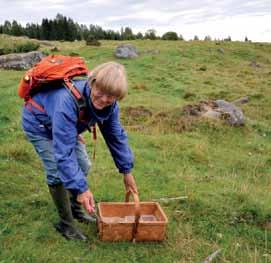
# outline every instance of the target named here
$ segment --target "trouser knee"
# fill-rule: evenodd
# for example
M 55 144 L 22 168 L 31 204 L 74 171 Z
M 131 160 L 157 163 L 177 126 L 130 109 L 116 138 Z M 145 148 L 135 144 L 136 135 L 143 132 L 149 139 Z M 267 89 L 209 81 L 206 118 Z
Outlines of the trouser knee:
M 79 165 L 81 169 L 85 175 L 86 177 L 91 168 L 91 162 L 88 155 L 85 144 L 84 144 L 79 141 L 78 141 L 76 146 L 76 150 L 77 158 Z

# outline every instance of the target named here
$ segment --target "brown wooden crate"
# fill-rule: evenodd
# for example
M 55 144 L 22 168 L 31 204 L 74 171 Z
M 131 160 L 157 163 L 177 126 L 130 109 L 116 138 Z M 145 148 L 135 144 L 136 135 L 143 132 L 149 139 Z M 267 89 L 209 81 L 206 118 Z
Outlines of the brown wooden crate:
M 99 236 L 101 240 L 106 241 L 110 241 L 133 240 L 133 233 L 134 221 L 129 220 L 135 215 L 135 204 L 131 202 L 102 202 L 98 204 L 99 219 L 98 220 Z M 164 240 L 166 232 L 166 228 L 168 220 L 165 214 L 160 206 L 158 202 L 140 202 L 140 213 L 145 219 L 144 221 L 140 218 L 135 239 L 137 241 L 160 241 Z M 155 217 L 155 221 L 148 221 L 148 218 L 153 219 L 151 218 Z M 124 218 L 129 219 L 125 221 Z

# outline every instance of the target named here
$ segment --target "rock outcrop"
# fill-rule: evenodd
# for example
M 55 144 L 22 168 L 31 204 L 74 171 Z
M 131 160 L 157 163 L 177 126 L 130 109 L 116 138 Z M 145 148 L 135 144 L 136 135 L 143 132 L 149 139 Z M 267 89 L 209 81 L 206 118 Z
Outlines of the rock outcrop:
M 139 53 L 135 46 L 134 46 L 130 44 L 122 44 L 117 47 L 115 51 L 115 56 L 118 58 L 133 58 L 138 57 Z
M 228 102 L 224 100 L 216 100 L 212 101 L 202 101 L 197 104 L 191 105 L 186 105 L 183 109 L 183 110 L 187 115 L 194 116 L 204 117 L 214 119 L 221 119 L 226 121 L 229 125 L 234 126 L 240 126 L 244 125 L 245 121 L 244 115 L 241 109 L 238 107 L 233 103 Z M 239 103 L 239 100 L 235 101 Z
M 17 53 L 5 55 L 0 56 L 0 68 L 6 69 L 19 70 L 26 70 L 31 68 L 35 64 L 41 60 L 44 56 L 41 52 L 37 51 L 31 51 L 33 52 L 23 53 Z

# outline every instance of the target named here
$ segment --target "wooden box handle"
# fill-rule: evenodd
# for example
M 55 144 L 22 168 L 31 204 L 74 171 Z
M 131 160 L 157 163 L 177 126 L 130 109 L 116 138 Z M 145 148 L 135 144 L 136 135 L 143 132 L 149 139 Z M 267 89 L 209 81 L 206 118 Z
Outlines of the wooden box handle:
M 135 238 L 137 233 L 138 227 L 140 216 L 140 202 L 138 194 L 130 191 L 128 191 L 127 193 L 126 191 L 125 202 L 129 202 L 129 200 L 132 193 L 134 201 L 135 207 L 135 221 L 133 227 L 132 237 L 132 241 L 136 242 L 135 241 Z

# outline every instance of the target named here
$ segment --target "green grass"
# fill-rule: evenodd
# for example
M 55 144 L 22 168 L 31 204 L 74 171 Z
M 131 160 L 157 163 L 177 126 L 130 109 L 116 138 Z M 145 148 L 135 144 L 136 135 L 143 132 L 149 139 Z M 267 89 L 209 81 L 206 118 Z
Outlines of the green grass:
M 135 156 L 134 174 L 139 188 L 141 200 L 151 200 L 165 197 L 188 196 L 185 200 L 160 202 L 169 219 L 166 241 L 159 243 L 143 243 L 133 244 L 128 242 L 108 243 L 99 241 L 96 232 L 96 226 L 79 226 L 90 236 L 90 241 L 86 243 L 67 241 L 54 231 L 52 224 L 57 221 L 57 215 L 46 186 L 42 166 L 31 145 L 26 141 L 21 128 L 20 112 L 23 102 L 17 97 L 17 86 L 23 72 L 0 70 L 0 227 L 0 262 L 186 262 L 203 262 L 208 255 L 220 248 L 222 253 L 212 262 L 271 262 L 271 232 L 264 229 L 265 222 L 271 218 L 271 156 L 271 130 L 270 125 L 271 113 L 271 44 L 224 42 L 219 43 L 195 41 L 186 42 L 178 41 L 129 41 L 137 46 L 141 53 L 138 58 L 131 60 L 114 59 L 113 50 L 121 42 L 111 41 L 102 41 L 102 47 L 90 47 L 81 42 L 41 42 L 41 49 L 48 52 L 48 45 L 57 46 L 62 54 L 70 54 L 74 52 L 85 58 L 90 68 L 110 60 L 118 61 L 126 66 L 130 88 L 128 97 L 120 103 L 122 121 L 129 134 L 129 141 Z M 103 140 L 99 134 L 96 159 L 89 175 L 89 183 L 97 201 L 122 201 L 124 197 L 124 188 L 121 175 L 117 171 Z M 182 107 L 206 99 L 223 99 L 231 101 L 244 96 L 249 96 L 249 103 L 241 106 L 246 117 L 246 126 L 237 128 L 230 127 L 221 121 L 193 120 L 183 117 Z M 93 147 L 90 136 L 86 133 L 88 150 L 91 156 Z M 255 68 L 249 64 L 254 60 L 261 66 Z M 219 53 L 218 48 L 223 48 L 225 54 Z

